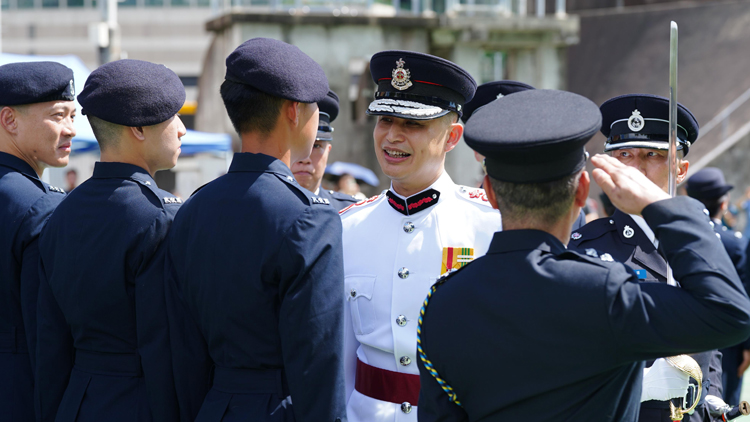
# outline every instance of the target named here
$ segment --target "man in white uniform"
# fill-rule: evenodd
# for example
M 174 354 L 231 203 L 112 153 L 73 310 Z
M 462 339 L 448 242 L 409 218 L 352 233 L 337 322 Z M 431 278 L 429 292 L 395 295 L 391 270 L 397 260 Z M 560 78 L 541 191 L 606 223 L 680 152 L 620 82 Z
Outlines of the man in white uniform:
M 371 73 L 378 89 L 367 113 L 378 118 L 374 134 L 374 147 L 381 169 L 391 180 L 391 188 L 379 195 L 352 205 L 341 211 L 343 223 L 345 282 L 347 303 L 346 360 L 348 398 L 347 413 L 349 422 L 370 421 L 416 421 L 420 382 L 417 364 L 416 339 L 419 310 L 430 287 L 441 274 L 460 267 L 486 253 L 494 231 L 501 228 L 500 214 L 490 206 L 483 190 L 456 185 L 444 169 L 445 155 L 454 148 L 462 137 L 463 127 L 459 122 L 463 107 L 474 95 L 477 84 L 467 72 L 452 62 L 425 54 L 406 51 L 386 51 L 373 55 L 370 64 Z

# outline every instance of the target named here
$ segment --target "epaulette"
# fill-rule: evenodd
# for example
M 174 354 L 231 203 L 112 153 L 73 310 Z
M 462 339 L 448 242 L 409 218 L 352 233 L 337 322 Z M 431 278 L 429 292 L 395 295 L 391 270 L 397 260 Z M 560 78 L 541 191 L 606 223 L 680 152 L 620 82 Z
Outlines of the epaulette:
M 330 201 L 327 199 L 311 193 L 311 192 L 304 188 L 298 183 L 294 177 L 281 173 L 273 172 L 280 180 L 284 182 L 288 185 L 293 187 L 309 200 L 309 205 L 321 205 L 330 206 Z
M 473 188 L 465 186 L 457 185 L 457 191 L 460 197 L 469 201 L 470 202 L 487 206 L 492 207 L 488 200 L 485 190 L 481 188 Z
M 558 255 L 558 258 L 563 259 L 570 259 L 592 263 L 603 267 L 607 267 L 607 263 L 611 263 L 615 261 L 609 253 L 602 253 L 592 248 L 586 248 L 583 252 L 568 250 Z
M 357 207 L 360 207 L 373 203 L 380 198 L 386 196 L 384 195 L 386 191 L 384 191 L 379 194 L 367 199 L 354 203 L 339 211 L 340 216 L 341 215 L 350 210 Z
M 610 218 L 600 218 L 585 225 L 572 233 L 571 234 L 571 243 L 577 246 L 582 242 L 587 241 L 601 237 L 604 234 L 617 228 L 614 223 Z
M 341 201 L 345 201 L 355 203 L 359 201 L 358 199 L 350 195 L 345 194 L 337 191 L 329 190 L 329 194 L 336 199 Z

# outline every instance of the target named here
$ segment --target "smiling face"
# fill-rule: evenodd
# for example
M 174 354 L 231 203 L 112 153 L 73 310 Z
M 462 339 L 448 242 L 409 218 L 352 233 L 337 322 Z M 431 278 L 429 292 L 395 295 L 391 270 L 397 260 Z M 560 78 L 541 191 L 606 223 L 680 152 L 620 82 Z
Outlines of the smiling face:
M 463 128 L 460 124 L 454 123 L 455 117 L 452 113 L 447 116 L 430 120 L 410 120 L 389 116 L 379 116 L 374 132 L 374 145 L 377 158 L 383 172 L 392 180 L 394 188 L 399 194 L 408 196 L 427 188 L 439 177 L 443 170 L 446 153 L 454 148 L 461 136 Z
M 75 103 L 71 101 L 51 101 L 42 103 L 37 103 L 14 108 L 16 112 L 17 132 L 17 147 L 24 159 L 40 174 L 46 167 L 62 167 L 68 164 L 69 156 L 71 151 L 72 139 L 76 134 L 73 122 L 76 114 Z
M 148 163 L 150 169 L 155 170 L 169 169 L 175 166 L 181 150 L 181 137 L 186 134 L 186 129 L 179 116 L 176 115 L 171 118 L 161 123 L 151 126 L 147 126 L 143 128 L 145 138 L 145 158 Z
M 310 156 L 302 160 L 292 163 L 291 169 L 296 179 L 299 184 L 314 193 L 320 186 L 322 177 L 323 177 L 327 163 L 330 150 L 332 146 L 330 141 L 321 141 L 315 140 Z
M 664 150 L 660 150 L 643 148 L 629 148 L 610 151 L 611 155 L 625 165 L 636 168 L 650 180 L 667 192 L 668 188 L 669 167 L 668 162 L 668 152 Z M 689 164 L 686 160 L 680 160 L 678 154 L 677 166 L 678 170 L 676 180 L 677 184 L 681 183 L 686 177 Z

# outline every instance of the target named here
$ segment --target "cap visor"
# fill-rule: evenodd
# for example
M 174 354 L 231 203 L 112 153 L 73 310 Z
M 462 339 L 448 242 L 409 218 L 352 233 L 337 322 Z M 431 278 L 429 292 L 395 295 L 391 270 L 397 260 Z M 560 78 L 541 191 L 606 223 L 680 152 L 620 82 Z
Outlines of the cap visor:
M 373 101 L 369 106 L 366 112 L 369 115 L 382 115 L 398 117 L 403 119 L 420 120 L 430 120 L 444 116 L 451 111 L 436 106 L 412 101 L 398 100 L 384 98 Z

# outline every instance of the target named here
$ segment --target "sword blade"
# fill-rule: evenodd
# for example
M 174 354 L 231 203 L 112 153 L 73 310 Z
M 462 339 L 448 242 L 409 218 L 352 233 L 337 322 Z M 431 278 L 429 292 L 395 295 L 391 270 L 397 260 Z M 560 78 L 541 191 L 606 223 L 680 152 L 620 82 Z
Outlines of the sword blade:
M 678 25 L 672 20 L 670 34 L 670 71 L 669 80 L 670 86 L 669 109 L 669 139 L 668 162 L 669 171 L 668 186 L 668 192 L 673 198 L 676 194 L 677 151 L 677 105 L 678 59 Z M 668 265 L 667 279 L 668 283 L 676 285 L 672 273 L 672 269 Z

